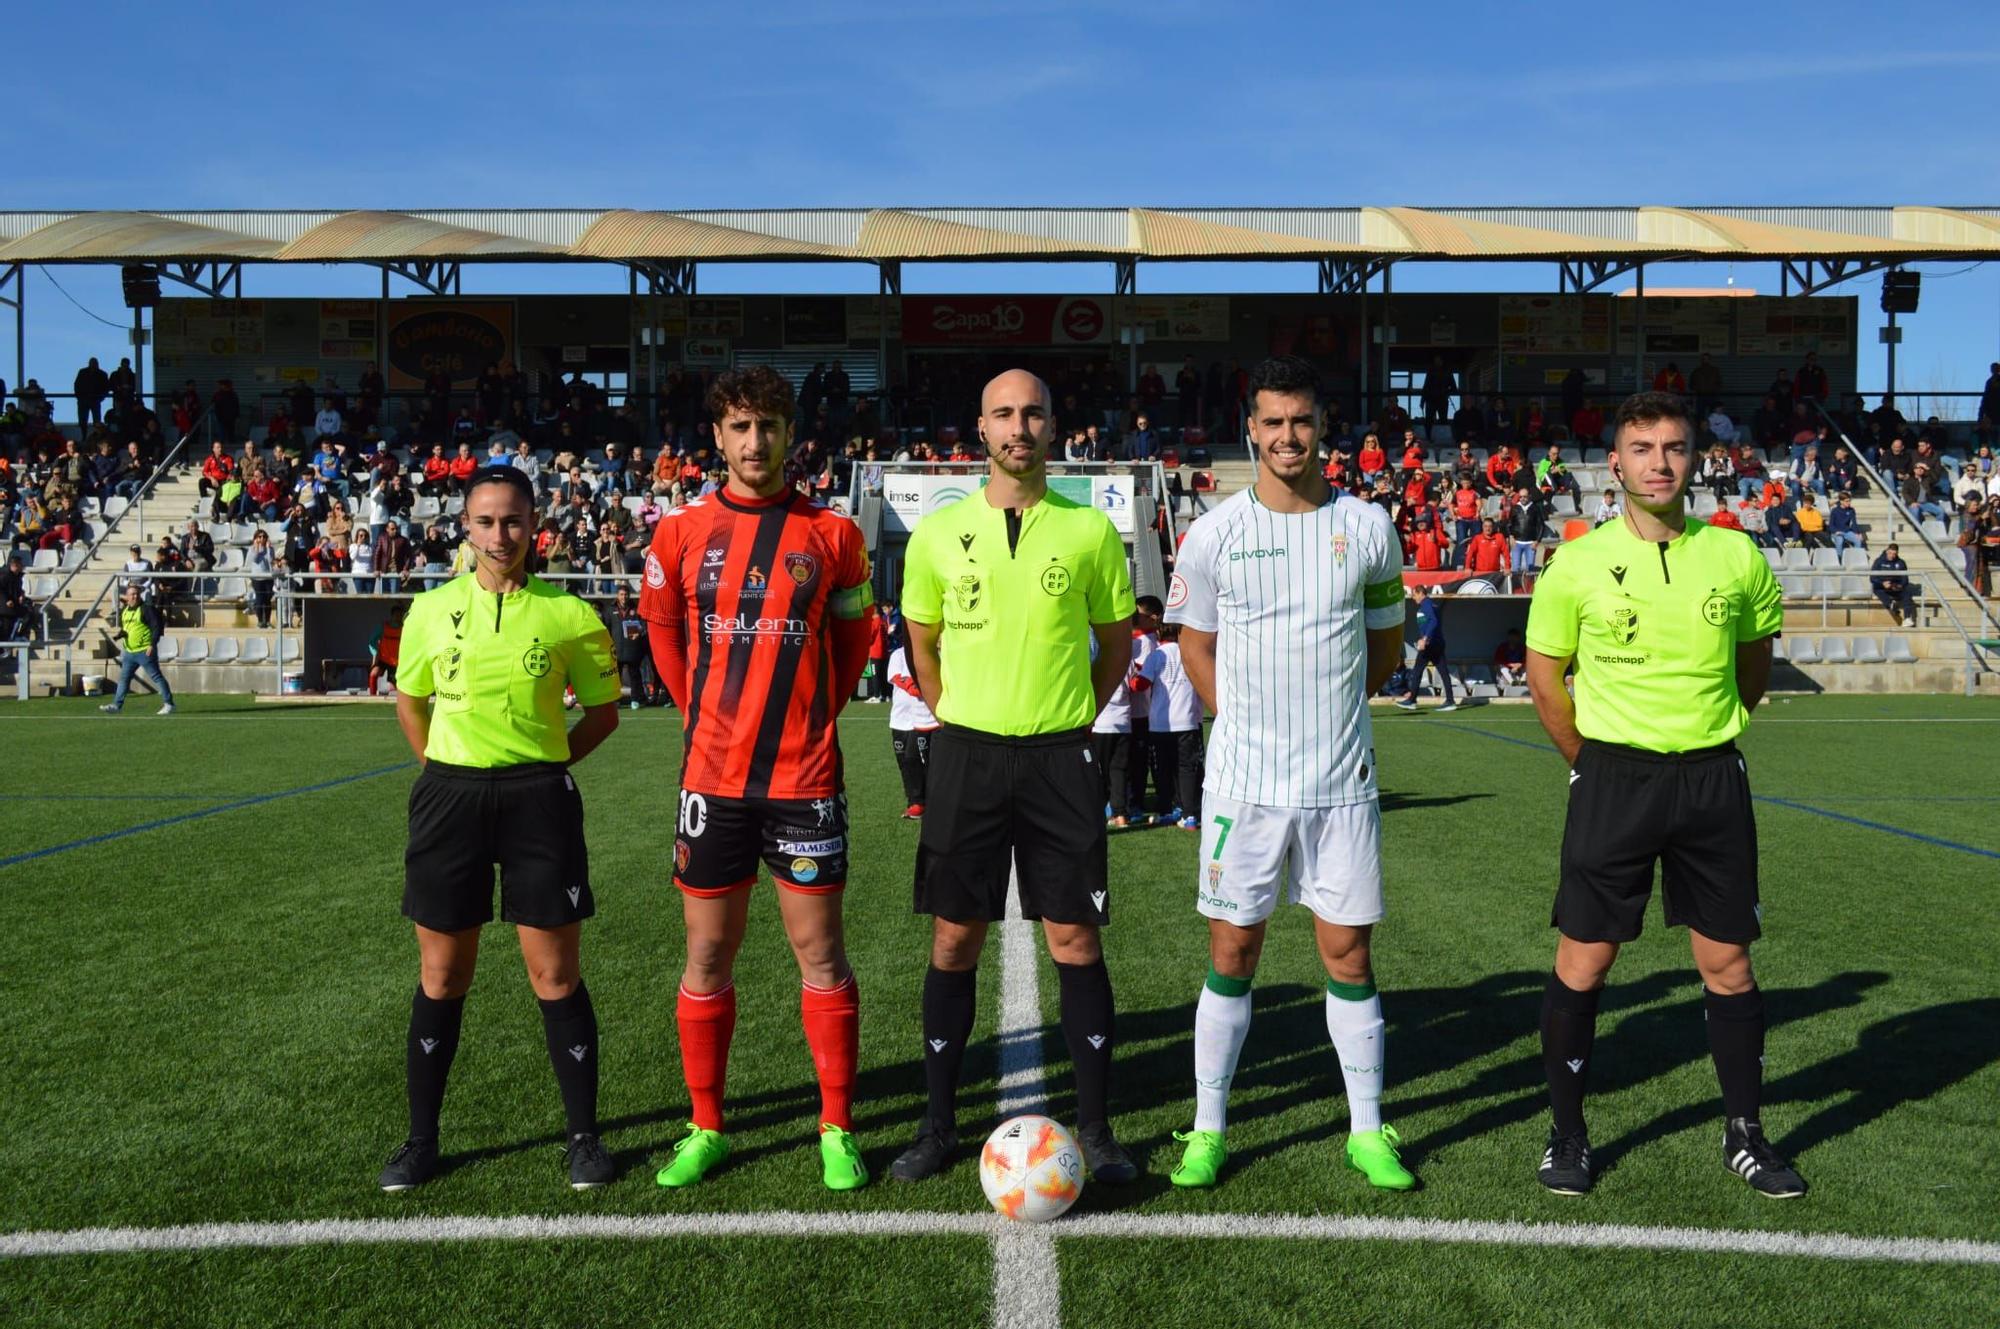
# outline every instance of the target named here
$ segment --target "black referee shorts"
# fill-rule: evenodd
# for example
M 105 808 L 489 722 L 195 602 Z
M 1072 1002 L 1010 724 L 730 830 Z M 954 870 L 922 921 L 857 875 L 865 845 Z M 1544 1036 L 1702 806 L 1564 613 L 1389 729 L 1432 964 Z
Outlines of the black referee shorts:
M 452 933 L 493 921 L 494 867 L 500 870 L 501 918 L 510 923 L 540 928 L 557 928 L 592 916 L 595 904 L 589 884 L 582 798 L 571 775 L 561 764 L 535 763 L 497 768 L 468 768 L 430 760 L 411 789 L 403 914 L 423 927 Z
M 1681 754 L 1665 754 L 1586 739 L 1570 774 L 1569 801 L 1561 854 L 1561 877 L 1551 923 L 1572 940 L 1622 943 L 1638 938 L 1659 862 L 1667 926 L 1685 926 L 1716 941 L 1747 943 L 1760 936 L 1756 831 L 1745 762 L 1733 744 Z
M 1027 918 L 1102 926 L 1109 921 L 1104 772 L 1095 758 L 1087 729 L 1015 738 L 944 724 L 933 734 L 915 877 L 915 911 L 959 922 L 1000 920 L 1005 914 L 1010 865 L 1017 867 L 1022 910 Z

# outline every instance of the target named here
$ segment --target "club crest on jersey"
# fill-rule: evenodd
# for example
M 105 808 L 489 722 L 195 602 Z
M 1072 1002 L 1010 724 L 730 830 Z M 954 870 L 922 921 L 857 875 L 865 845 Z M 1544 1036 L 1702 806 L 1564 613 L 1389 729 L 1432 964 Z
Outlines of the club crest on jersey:
M 653 551 L 649 550 L 645 555 L 644 566 L 644 580 L 646 585 L 655 589 L 664 587 L 667 579 L 664 569 L 657 556 Z
M 1344 566 L 1347 557 L 1348 547 L 1348 536 L 1343 533 L 1331 536 L 1330 541 L 1333 555 L 1337 565 Z
M 811 554 L 803 552 L 792 552 L 786 554 L 783 561 L 784 569 L 796 585 L 805 586 L 814 578 L 818 569 L 817 561 Z
M 1058 565 L 1051 565 L 1042 572 L 1040 580 L 1041 586 L 1045 593 L 1053 597 L 1059 597 L 1067 593 L 1070 588 L 1072 580 L 1069 571 Z
M 1731 605 L 1727 597 L 1713 592 L 1705 600 L 1702 607 L 1702 613 L 1706 622 L 1717 627 L 1725 626 L 1731 619 Z
M 954 597 L 961 612 L 970 614 L 977 610 L 982 596 L 983 587 L 980 579 L 976 574 L 966 573 L 960 575 L 953 584 Z
M 447 648 L 440 659 L 437 672 L 440 678 L 447 682 L 457 680 L 462 666 L 462 651 L 458 646 Z
M 674 859 L 676 871 L 685 873 L 691 856 L 691 847 L 685 839 L 677 839 L 674 848 Z
M 1181 574 L 1175 572 L 1170 579 L 1169 592 L 1166 602 L 1167 607 L 1174 608 L 1181 606 L 1186 602 L 1189 593 L 1187 583 Z
M 1621 645 L 1631 645 L 1638 635 L 1638 616 L 1636 610 L 1628 606 L 1621 606 L 1610 611 L 1608 618 L 1611 633 Z

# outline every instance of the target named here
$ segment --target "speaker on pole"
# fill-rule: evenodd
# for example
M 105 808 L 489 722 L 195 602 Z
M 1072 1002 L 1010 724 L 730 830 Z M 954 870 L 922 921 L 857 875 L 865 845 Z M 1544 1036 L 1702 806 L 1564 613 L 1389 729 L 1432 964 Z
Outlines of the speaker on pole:
M 149 265 L 125 265 L 122 269 L 122 278 L 124 302 L 127 307 L 135 309 L 157 307 L 162 296 L 158 271 Z
M 1880 301 L 1881 312 L 1892 314 L 1912 314 L 1918 310 L 1921 280 L 1921 273 L 1898 270 L 1886 271 L 1883 280 Z

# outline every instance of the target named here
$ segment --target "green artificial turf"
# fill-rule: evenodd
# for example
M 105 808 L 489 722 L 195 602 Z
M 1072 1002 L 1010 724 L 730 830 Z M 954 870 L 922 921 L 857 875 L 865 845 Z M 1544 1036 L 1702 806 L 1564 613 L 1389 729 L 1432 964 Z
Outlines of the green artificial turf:
M 385 1198 L 372 1179 L 403 1131 L 402 1050 L 416 951 L 398 907 L 410 761 L 388 709 L 187 697 L 179 717 L 100 716 L 84 702 L 0 703 L 0 858 L 59 849 L 0 869 L 0 1229 L 16 1230 L 380 1216 L 982 1209 L 975 1169 L 964 1160 L 936 1182 L 831 1196 L 818 1186 L 813 1075 L 798 1022 L 798 983 L 768 884 L 759 886 L 738 978 L 740 1017 L 730 1068 L 732 1161 L 698 1189 L 667 1194 L 650 1177 L 686 1119 L 672 1013 L 681 960 L 678 898 L 668 882 L 679 742 L 671 712 L 637 713 L 577 774 L 585 792 L 598 915 L 585 929 L 584 968 L 601 1021 L 604 1139 L 624 1170 L 618 1185 L 580 1196 L 562 1184 L 561 1115 L 534 1003 L 507 928 L 489 929 L 445 1112 L 446 1175 L 417 1193 Z M 1687 941 L 1650 913 L 1645 935 L 1622 955 L 1603 1006 L 1589 1115 L 1603 1179 L 1587 1200 L 1557 1200 L 1534 1183 L 1546 1117 L 1535 1032 L 1566 781 L 1527 707 L 1491 705 L 1448 716 L 1377 713 L 1389 910 L 1374 947 L 1389 1034 L 1387 1111 L 1425 1188 L 1409 1196 L 1372 1193 L 1339 1155 L 1344 1116 L 1306 915 L 1287 908 L 1273 921 L 1232 1106 L 1229 1170 L 1215 1192 L 1178 1193 L 1164 1180 L 1192 1114 L 1190 1027 L 1207 948 L 1192 902 L 1197 837 L 1169 828 L 1113 836 L 1114 920 L 1105 944 L 1121 1010 L 1113 1120 L 1148 1168 L 1134 1188 L 1087 1187 L 1078 1212 L 1335 1214 L 1632 1224 L 2000 1241 L 1999 1006 L 1993 959 L 2000 936 L 2000 705 L 1944 697 L 1774 700 L 1743 740 L 1757 794 L 1766 936 L 1754 953 L 1770 1010 L 1765 1127 L 1814 1184 L 1809 1198 L 1762 1202 L 1722 1167 L 1719 1111 Z M 650 1302 L 652 1323 L 971 1324 L 987 1314 L 988 1250 L 980 1238 L 740 1238 L 49 1257 L 0 1262 L 0 1318 L 22 1323 L 383 1321 L 421 1303 L 434 1323 L 640 1323 L 635 1298 L 714 1287 L 729 1310 L 695 1319 Z M 1741 1323 L 1978 1323 L 1997 1301 L 1993 1272 L 1761 1257 L 1339 1242 L 1300 1251 L 1255 1241 L 1087 1238 L 1058 1242 L 1067 1323 L 1684 1323 L 1721 1296 Z M 854 706 L 842 720 L 854 830 L 846 928 L 864 1002 L 856 1129 L 878 1175 L 904 1143 L 923 1104 L 918 1009 L 929 927 L 909 912 L 913 846 L 880 707 Z M 962 1102 L 966 1136 L 991 1123 L 998 947 L 981 977 L 981 1020 Z M 1046 957 L 1042 985 L 1051 1108 L 1066 1116 L 1073 1103 Z

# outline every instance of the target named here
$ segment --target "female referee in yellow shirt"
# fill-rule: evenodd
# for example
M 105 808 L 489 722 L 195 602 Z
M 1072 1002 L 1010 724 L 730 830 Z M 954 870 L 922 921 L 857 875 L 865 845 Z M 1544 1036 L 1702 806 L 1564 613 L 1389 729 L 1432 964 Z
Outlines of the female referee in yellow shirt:
M 593 751 L 618 725 L 619 684 L 608 633 L 588 604 L 528 572 L 536 512 L 532 488 L 522 472 L 504 464 L 479 471 L 468 485 L 464 518 L 474 569 L 413 599 L 402 636 L 397 708 L 404 736 L 425 765 L 411 792 L 403 913 L 414 922 L 420 953 L 420 983 L 413 998 L 406 1057 L 410 1129 L 378 1178 L 383 1191 L 407 1191 L 438 1171 L 438 1122 L 447 1076 L 457 1047 L 464 999 L 473 978 L 481 926 L 493 919 L 494 868 L 500 868 L 501 919 L 516 925 L 531 985 L 539 999 L 547 1043 L 567 1117 L 569 1181 L 577 1190 L 610 1182 L 614 1167 L 596 1137 L 597 1024 L 579 966 L 580 921 L 593 914 L 581 797 L 567 768 Z M 563 699 L 566 684 L 584 708 L 582 720 L 566 734 Z

